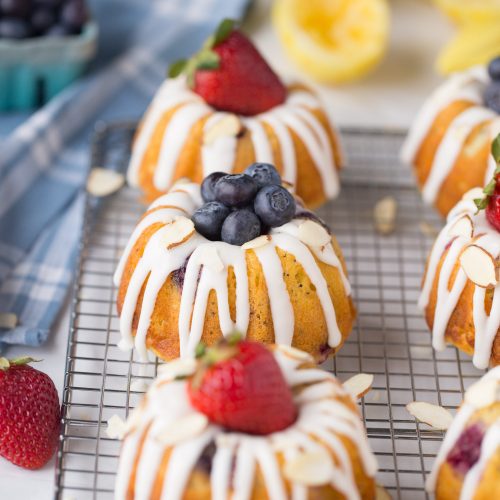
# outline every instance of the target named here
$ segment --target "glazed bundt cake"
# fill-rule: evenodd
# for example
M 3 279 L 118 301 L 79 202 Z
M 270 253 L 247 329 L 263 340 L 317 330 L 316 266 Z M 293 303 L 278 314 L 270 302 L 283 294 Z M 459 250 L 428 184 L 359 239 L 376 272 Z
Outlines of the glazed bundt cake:
M 140 125 L 133 145 L 128 177 L 128 184 L 142 188 L 147 200 L 151 201 L 167 191 L 177 179 L 186 177 L 197 183 L 216 170 L 230 173 L 242 172 L 251 162 L 267 162 L 276 165 L 285 182 L 294 187 L 307 206 L 314 207 L 337 195 L 339 188 L 337 169 L 343 164 L 339 140 L 320 101 L 314 92 L 301 85 L 284 86 L 249 40 L 237 30 L 222 23 L 218 31 L 190 61 L 182 61 L 173 65 L 170 78 L 164 82 L 154 98 Z
M 321 220 L 300 205 L 286 189 L 278 184 L 280 179 L 276 170 L 268 164 L 254 164 L 246 171 L 252 175 L 214 173 L 205 179 L 201 187 L 193 183 L 179 183 L 152 204 L 134 231 L 123 254 L 115 275 L 115 282 L 118 287 L 118 310 L 120 315 L 121 347 L 128 348 L 135 346 L 144 359 L 148 348 L 164 360 L 192 354 L 200 340 L 210 345 L 236 328 L 252 340 L 291 345 L 309 352 L 318 360 L 323 360 L 338 350 L 351 330 L 355 314 L 342 254 L 334 238 Z
M 457 500 L 461 499 L 488 500 L 500 497 L 500 367 L 496 367 L 489 372 L 479 381 L 470 387 L 465 394 L 464 401 L 448 430 L 427 482 L 427 490 L 435 495 L 437 500 Z
M 454 75 L 436 91 L 424 105 L 412 126 L 401 153 L 402 161 L 413 166 L 424 201 L 434 206 L 444 217 L 461 198 L 463 194 L 476 186 L 482 186 L 490 179 L 495 168 L 495 162 L 489 153 L 491 141 L 500 131 L 500 58 L 491 62 L 489 69 L 484 67 L 476 67 L 463 73 Z
M 500 167 L 496 167 L 494 178 L 484 190 L 477 188 L 465 194 L 463 198 L 449 213 L 447 223 L 438 236 L 428 260 L 419 306 L 424 309 L 427 322 L 432 332 L 432 342 L 435 349 L 443 350 L 447 341 L 472 356 L 474 365 L 479 368 L 487 368 L 489 364 L 500 365 L 500 288 L 498 272 L 500 251 L 500 189 L 496 180 L 500 172 Z M 496 154 L 496 159 L 500 162 L 500 148 Z M 500 135 L 494 143 L 500 145 Z
M 376 461 L 370 450 L 357 406 L 352 398 L 332 374 L 316 368 L 311 357 L 302 351 L 282 346 L 268 346 L 248 341 L 236 343 L 229 341 L 226 346 L 208 349 L 199 360 L 187 358 L 170 362 L 159 368 L 159 375 L 140 404 L 130 415 L 126 424 L 116 483 L 115 498 L 132 500 L 138 498 L 179 500 L 184 499 L 267 499 L 280 500 L 304 498 L 317 499 L 375 499 Z

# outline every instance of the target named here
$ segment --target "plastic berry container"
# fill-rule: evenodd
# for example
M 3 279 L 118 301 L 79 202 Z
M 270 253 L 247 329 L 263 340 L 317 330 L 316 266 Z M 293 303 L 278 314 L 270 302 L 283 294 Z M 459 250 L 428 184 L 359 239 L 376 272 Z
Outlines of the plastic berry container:
M 81 34 L 58 37 L 45 37 L 29 38 L 21 40 L 0 39 L 0 111 L 15 110 L 27 110 L 42 105 L 79 77 L 85 70 L 89 62 L 95 54 L 97 46 L 98 28 L 95 22 L 89 20 L 83 28 Z

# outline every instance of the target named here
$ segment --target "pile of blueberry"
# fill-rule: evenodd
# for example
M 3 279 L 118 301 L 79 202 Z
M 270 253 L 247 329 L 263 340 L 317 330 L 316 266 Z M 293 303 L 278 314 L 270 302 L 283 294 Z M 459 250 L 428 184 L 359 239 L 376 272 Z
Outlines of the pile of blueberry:
M 500 114 L 500 56 L 491 61 L 488 67 L 488 71 L 492 81 L 487 87 L 485 91 L 484 97 L 486 105 L 495 112 Z
M 193 213 L 192 219 L 198 232 L 208 239 L 215 241 L 221 240 L 227 243 L 235 245 L 241 245 L 263 234 L 267 234 L 270 228 L 277 227 L 289 222 L 294 216 L 296 208 L 295 200 L 288 190 L 281 186 L 281 177 L 274 166 L 266 163 L 254 163 L 241 174 L 234 174 L 230 175 L 220 172 L 213 173 L 206 177 L 201 186 L 201 194 L 205 204 Z
M 81 33 L 83 27 L 88 19 L 88 12 L 85 0 L 0 0 L 0 38 L 9 39 L 21 39 L 44 36 L 54 37 L 76 35 Z

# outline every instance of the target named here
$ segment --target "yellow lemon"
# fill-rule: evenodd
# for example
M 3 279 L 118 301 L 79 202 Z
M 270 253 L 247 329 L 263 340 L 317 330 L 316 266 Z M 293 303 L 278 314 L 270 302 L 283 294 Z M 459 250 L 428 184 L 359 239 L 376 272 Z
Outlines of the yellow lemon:
M 381 59 L 386 51 L 390 20 L 390 14 L 387 0 L 276 0 L 273 6 L 272 17 L 274 26 L 287 54 L 302 70 L 318 81 L 328 83 L 344 82 L 360 78 L 373 68 Z
M 498 20 L 491 20 L 487 22 L 473 23 L 464 25 L 453 39 L 447 43 L 440 53 L 436 65 L 439 72 L 446 74 L 461 71 L 475 65 L 482 64 L 486 64 L 495 57 L 500 55 L 500 29 Z
M 498 20 L 500 17 L 500 0 L 433 0 L 439 8 L 449 16 L 460 23 L 481 22 L 486 22 L 490 20 L 494 17 Z

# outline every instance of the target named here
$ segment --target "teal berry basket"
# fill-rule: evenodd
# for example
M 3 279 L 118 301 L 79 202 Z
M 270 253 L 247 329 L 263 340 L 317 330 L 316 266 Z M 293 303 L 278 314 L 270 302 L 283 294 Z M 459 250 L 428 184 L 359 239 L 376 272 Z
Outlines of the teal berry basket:
M 0 40 L 0 111 L 18 111 L 32 109 L 45 103 L 76 79 L 84 72 L 88 63 L 95 54 L 97 46 L 98 28 L 96 23 L 92 21 L 86 24 L 80 35 L 61 37 L 44 37 L 21 40 Z

